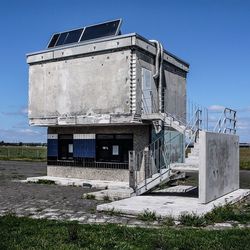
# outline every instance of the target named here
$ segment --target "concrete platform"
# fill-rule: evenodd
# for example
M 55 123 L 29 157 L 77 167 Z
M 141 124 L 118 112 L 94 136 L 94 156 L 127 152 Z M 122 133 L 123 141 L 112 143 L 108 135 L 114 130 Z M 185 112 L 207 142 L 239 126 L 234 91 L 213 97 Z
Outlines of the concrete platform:
M 157 216 L 163 216 L 161 217 L 171 216 L 177 219 L 180 215 L 185 213 L 190 214 L 194 213 L 199 216 L 200 216 L 209 212 L 215 207 L 224 205 L 227 203 L 233 203 L 237 202 L 250 194 L 250 189 L 239 189 L 237 190 L 206 204 L 201 204 L 197 198 L 184 197 L 176 196 L 152 196 L 148 195 L 142 196 L 137 196 L 122 200 L 106 204 L 98 205 L 97 208 L 98 211 L 106 211 L 113 210 L 125 214 L 135 215 L 142 214 L 146 210 L 153 212 L 155 212 Z
M 36 182 L 39 180 L 50 180 L 55 182 L 55 184 L 63 186 L 78 186 L 90 188 L 103 189 L 127 189 L 129 188 L 129 184 L 126 182 L 109 181 L 97 180 L 90 180 L 74 178 L 64 178 L 60 177 L 44 176 L 41 176 L 37 177 L 30 177 L 23 181 L 21 182 Z

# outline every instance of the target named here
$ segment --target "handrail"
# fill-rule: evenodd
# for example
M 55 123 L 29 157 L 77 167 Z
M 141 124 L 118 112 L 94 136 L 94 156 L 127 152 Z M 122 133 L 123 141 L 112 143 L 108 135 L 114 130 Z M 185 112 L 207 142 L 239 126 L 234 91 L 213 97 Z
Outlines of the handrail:
M 229 130 L 230 135 L 233 131 L 233 134 L 236 134 L 236 125 L 237 121 L 236 116 L 237 111 L 226 107 L 223 111 L 215 126 L 213 130 L 213 132 L 223 133 L 227 133 L 227 130 Z M 227 127 L 227 121 L 229 121 L 229 127 Z

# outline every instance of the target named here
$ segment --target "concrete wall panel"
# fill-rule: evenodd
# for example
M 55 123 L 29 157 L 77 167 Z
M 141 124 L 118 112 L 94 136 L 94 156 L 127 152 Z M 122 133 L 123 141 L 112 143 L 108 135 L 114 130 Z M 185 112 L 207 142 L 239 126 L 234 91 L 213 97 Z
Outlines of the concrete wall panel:
M 207 203 L 215 199 L 231 192 L 239 188 L 239 137 L 235 135 L 223 134 L 201 131 L 199 140 L 200 146 L 200 154 L 199 177 L 199 199 L 201 203 Z
M 130 50 L 104 54 L 50 62 L 39 64 L 30 65 L 29 70 L 29 118 L 36 118 L 73 116 L 95 114 L 130 114 Z

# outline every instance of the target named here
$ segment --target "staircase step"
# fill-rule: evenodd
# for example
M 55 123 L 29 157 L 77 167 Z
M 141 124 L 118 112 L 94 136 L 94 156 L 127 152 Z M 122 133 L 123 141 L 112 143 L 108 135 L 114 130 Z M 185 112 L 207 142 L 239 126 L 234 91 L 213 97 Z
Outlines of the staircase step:
M 180 126 L 180 123 L 177 121 L 173 121 L 173 124 L 179 126 Z
M 199 148 L 191 148 L 191 153 L 194 154 L 199 154 L 199 150 L 200 152 Z
M 199 157 L 194 155 L 190 155 L 190 157 L 189 155 L 187 159 L 186 157 L 186 160 L 194 160 L 199 161 Z
M 195 157 L 199 157 L 199 152 L 190 152 L 192 153 L 188 153 L 188 158 L 194 156 Z
M 190 172 L 198 172 L 199 170 L 198 164 L 193 164 L 181 163 L 177 163 L 175 164 L 171 164 L 171 170 L 173 170 L 185 172 L 185 171 Z
M 199 165 L 199 161 L 198 160 L 194 160 L 186 159 L 185 162 L 185 164 L 194 165 Z

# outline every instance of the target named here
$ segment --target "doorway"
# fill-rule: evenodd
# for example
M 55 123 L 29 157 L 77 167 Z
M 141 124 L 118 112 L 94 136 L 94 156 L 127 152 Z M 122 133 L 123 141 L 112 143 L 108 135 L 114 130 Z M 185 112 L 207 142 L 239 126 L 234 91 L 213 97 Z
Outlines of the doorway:
M 71 134 L 66 134 L 62 135 L 59 135 L 58 146 L 58 156 L 59 160 L 73 160 L 73 135 Z

